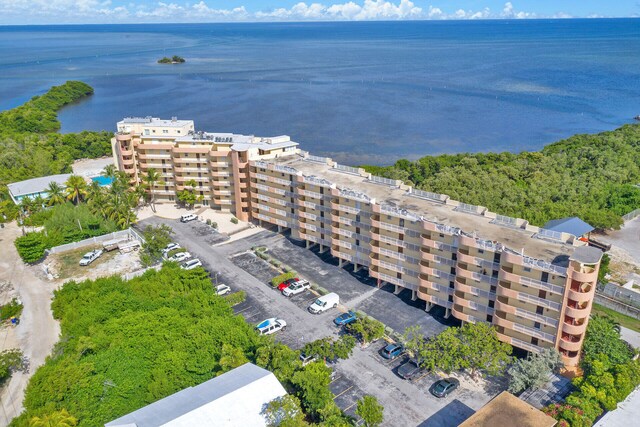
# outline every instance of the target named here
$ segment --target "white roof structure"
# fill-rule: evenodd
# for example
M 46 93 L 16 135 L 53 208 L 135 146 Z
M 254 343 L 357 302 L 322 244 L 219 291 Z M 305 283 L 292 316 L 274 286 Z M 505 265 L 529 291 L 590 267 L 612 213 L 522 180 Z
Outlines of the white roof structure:
M 35 178 L 27 180 L 9 184 L 7 186 L 13 200 L 17 203 L 22 197 L 29 196 L 35 196 L 42 193 L 45 193 L 50 182 L 55 182 L 64 187 L 65 183 L 72 174 L 60 174 L 58 175 L 53 175 Z
M 193 387 L 190 387 L 105 424 L 105 427 L 160 427 L 225 426 L 231 427 L 240 426 L 266 426 L 265 419 L 262 412 L 266 404 L 276 398 L 286 395 L 286 391 L 272 373 L 251 363 L 247 363 L 220 376 Z
M 638 387 L 622 402 L 620 402 L 615 410 L 606 413 L 593 427 L 627 427 L 637 425 L 637 423 L 640 418 L 640 387 Z

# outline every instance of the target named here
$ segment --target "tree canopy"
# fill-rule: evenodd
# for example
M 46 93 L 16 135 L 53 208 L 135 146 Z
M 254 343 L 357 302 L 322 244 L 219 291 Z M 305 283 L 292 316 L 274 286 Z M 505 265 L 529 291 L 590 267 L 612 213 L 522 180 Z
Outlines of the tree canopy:
M 465 203 L 485 206 L 499 214 L 526 219 L 534 225 L 542 226 L 549 220 L 575 215 L 597 228 L 618 228 L 622 223 L 621 216 L 640 207 L 640 188 L 636 187 L 640 180 L 640 125 L 626 125 L 616 130 L 595 134 L 581 134 L 546 146 L 540 152 L 459 154 L 453 155 L 427 156 L 413 162 L 403 159 L 388 167 L 364 166 L 371 173 L 394 179 L 402 179 L 420 189 L 448 195 L 452 198 Z

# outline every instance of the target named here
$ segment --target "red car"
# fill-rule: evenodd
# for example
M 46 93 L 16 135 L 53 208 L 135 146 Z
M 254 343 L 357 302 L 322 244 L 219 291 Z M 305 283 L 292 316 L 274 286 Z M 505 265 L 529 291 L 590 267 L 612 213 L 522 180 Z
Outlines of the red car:
M 278 285 L 278 290 L 281 291 L 287 288 L 292 284 L 298 281 L 299 279 L 297 278 L 294 278 L 286 280 Z

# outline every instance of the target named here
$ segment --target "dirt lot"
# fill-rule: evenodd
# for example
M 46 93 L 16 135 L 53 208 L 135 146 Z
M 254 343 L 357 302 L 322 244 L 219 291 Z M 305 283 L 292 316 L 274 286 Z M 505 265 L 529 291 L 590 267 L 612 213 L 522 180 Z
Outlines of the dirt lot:
M 142 269 L 138 251 L 126 253 L 121 253 L 117 250 L 109 252 L 104 252 L 103 255 L 88 266 L 80 266 L 79 262 L 84 254 L 94 249 L 101 248 L 101 246 L 88 246 L 74 250 L 51 255 L 46 259 L 45 263 L 48 269 L 49 273 L 53 275 L 57 282 L 63 282 L 71 279 L 76 280 L 94 279 L 115 274 L 125 274 Z

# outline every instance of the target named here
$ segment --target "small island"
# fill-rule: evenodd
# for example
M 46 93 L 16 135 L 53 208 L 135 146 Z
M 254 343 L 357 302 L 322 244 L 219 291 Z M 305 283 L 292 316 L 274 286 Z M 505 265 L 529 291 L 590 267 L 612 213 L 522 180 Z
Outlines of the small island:
M 161 64 L 173 64 L 186 63 L 185 59 L 179 56 L 174 55 L 174 56 L 170 58 L 168 57 L 164 57 L 158 60 L 157 62 Z

